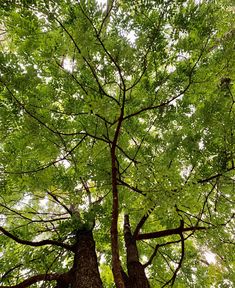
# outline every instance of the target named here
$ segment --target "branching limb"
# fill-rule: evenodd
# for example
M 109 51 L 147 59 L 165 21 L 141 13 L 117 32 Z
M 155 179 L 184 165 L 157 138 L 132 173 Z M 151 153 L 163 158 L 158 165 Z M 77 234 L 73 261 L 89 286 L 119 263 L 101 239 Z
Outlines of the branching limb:
M 155 204 L 141 219 L 137 225 L 135 230 L 133 234 L 133 238 L 136 239 L 137 239 L 138 233 L 139 235 L 140 230 L 143 226 L 146 221 L 153 210 L 154 210 L 155 206 Z
M 89 134 L 85 134 L 79 142 L 70 150 L 62 157 L 61 157 L 58 159 L 54 160 L 43 166 L 37 168 L 33 170 L 23 171 L 3 171 L 4 174 L 27 174 L 34 173 L 45 170 L 46 169 L 62 161 L 67 159 L 68 156 L 72 154 L 72 153 L 85 139 L 88 135 Z
M 18 100 L 15 96 L 14 94 L 5 82 L 0 79 L 0 81 L 7 90 L 8 92 L 20 108 L 24 110 L 30 117 L 36 120 L 39 124 L 43 126 L 48 130 L 54 134 L 58 136 L 60 135 L 60 132 L 57 131 L 48 126 L 47 124 L 42 121 L 36 116 L 29 111 L 25 106 L 25 105 Z
M 168 285 L 168 284 L 172 284 L 171 285 L 172 288 L 176 279 L 177 274 L 181 268 L 182 266 L 183 261 L 185 253 L 185 244 L 184 242 L 185 240 L 183 236 L 183 232 L 180 233 L 181 243 L 181 257 L 177 267 L 175 270 L 173 275 L 170 280 L 167 281 L 162 287 L 162 288 Z M 182 232 L 184 229 L 184 223 L 182 220 L 180 226 Z
M 200 212 L 199 213 L 198 218 L 199 218 L 197 222 L 196 225 L 196 226 L 198 225 L 200 220 L 199 219 L 202 219 L 203 213 L 204 215 L 206 205 L 208 205 L 208 201 L 211 194 L 213 192 L 217 185 L 217 180 L 213 185 L 211 189 L 207 195 L 206 194 L 205 199 L 203 203 L 203 206 Z
M 116 102 L 116 104 L 120 105 L 119 101 L 110 95 L 106 92 L 101 84 L 99 79 L 94 68 L 91 64 L 82 54 L 81 50 L 70 32 L 67 29 L 60 20 L 55 17 L 54 18 L 55 20 L 60 26 L 63 30 L 68 36 L 70 38 L 76 49 L 79 54 L 82 55 L 82 58 L 86 64 L 89 68 L 98 86 L 101 93 L 105 96 Z
M 120 65 L 117 62 L 114 58 L 112 54 L 108 51 L 104 43 L 101 39 L 99 33 L 99 32 L 94 25 L 94 24 L 90 18 L 85 12 L 80 3 L 79 5 L 81 10 L 84 15 L 90 23 L 95 32 L 96 36 L 96 37 L 104 51 L 109 58 L 110 60 L 114 65 L 117 69 L 121 82 L 123 91 L 127 91 L 126 88 L 125 80 L 124 79 Z
M 152 239 L 169 236 L 174 235 L 179 235 L 182 233 L 193 231 L 200 231 L 209 229 L 211 227 L 204 227 L 198 226 L 183 228 L 182 229 L 180 225 L 180 227 L 172 229 L 170 229 L 154 232 L 142 234 L 137 235 L 137 236 L 136 240 L 151 239 Z
M 133 113 L 126 116 L 125 116 L 123 120 L 126 120 L 130 118 L 140 114 L 147 111 L 154 110 L 159 108 L 164 107 L 168 105 L 172 102 L 177 99 L 185 93 L 189 88 L 191 84 L 191 81 L 189 81 L 189 82 L 185 88 L 179 93 L 175 96 L 174 96 L 166 101 L 163 102 L 157 105 L 156 105 L 145 107 Z
M 66 281 L 64 282 L 68 282 L 69 280 L 69 278 L 68 273 L 61 274 L 55 273 L 53 274 L 41 274 L 33 276 L 25 280 L 18 284 L 10 286 L 0 286 L 0 288 L 25 288 L 31 286 L 31 285 L 41 281 L 47 281 L 62 280 L 62 279 Z
M 11 212 L 11 214 L 16 215 L 17 215 L 21 218 L 28 221 L 28 225 L 30 223 L 50 223 L 63 220 L 65 220 L 69 217 L 55 217 L 55 215 L 51 215 L 52 219 L 42 219 L 44 218 L 40 217 L 40 214 L 36 212 L 34 214 L 39 218 L 38 220 L 34 219 L 32 219 L 24 215 L 23 212 L 15 210 L 1 203 L 0 202 L 0 207 L 2 207 L 6 209 L 6 210 Z M 29 211 L 28 213 L 30 213 Z
M 105 16 L 98 31 L 98 35 L 100 35 L 104 26 L 107 26 L 108 18 L 109 20 L 110 16 L 112 10 L 114 6 L 114 2 L 116 1 L 112 0 L 107 0 L 107 7 Z
M 216 179 L 224 175 L 224 174 L 229 172 L 235 170 L 235 167 L 231 166 L 233 167 L 228 168 L 226 171 L 215 174 L 207 178 L 201 179 L 197 181 L 197 183 L 201 183 L 202 184 L 209 182 L 212 180 Z
M 90 206 L 92 202 L 91 197 L 91 193 L 89 188 L 87 184 L 82 178 L 81 176 L 80 179 L 84 188 L 86 192 L 87 193 L 89 206 Z
M 184 216 L 189 220 L 190 224 L 190 226 L 193 226 L 193 223 L 191 219 L 192 218 L 196 219 L 197 223 L 196 221 L 197 225 L 199 222 L 204 223 L 208 225 L 209 225 L 213 226 L 214 225 L 210 222 L 203 220 L 201 217 L 197 216 L 194 215 L 179 208 L 177 207 L 179 206 L 175 205 L 176 211 L 178 215 L 182 218 Z
M 118 179 L 119 186 L 120 185 L 122 185 L 128 188 L 133 191 L 138 193 L 144 196 L 146 196 L 146 192 L 145 192 L 141 190 L 136 187 L 132 186 L 129 184 L 120 179 Z
M 154 250 L 148 261 L 144 264 L 143 265 L 144 268 L 146 268 L 150 265 L 151 265 L 153 260 L 157 253 L 160 246 L 158 245 L 156 245 Z
M 181 96 L 185 94 L 190 87 L 192 83 L 192 77 L 195 69 L 200 60 L 201 59 L 206 47 L 207 43 L 206 43 L 204 48 L 201 51 L 197 59 L 191 69 L 189 76 L 188 83 L 184 89 L 182 90 L 176 95 L 165 101 L 164 101 L 157 105 L 153 105 L 151 106 L 145 107 L 135 112 L 124 117 L 123 121 L 132 117 L 140 114 L 147 111 L 154 110 L 159 108 L 164 107 L 168 105 L 172 102 L 177 99 Z
M 49 240 L 49 239 L 36 242 L 20 239 L 20 238 L 14 235 L 2 227 L 0 225 L 0 231 L 6 236 L 10 238 L 16 242 L 20 244 L 27 245 L 35 247 L 39 247 L 47 245 L 53 245 L 66 249 L 70 251 L 73 251 L 73 246 L 70 245 L 59 241 L 53 240 Z
M 64 204 L 57 198 L 58 197 L 51 192 L 49 191 L 46 192 L 59 204 L 71 215 L 72 215 L 72 211 Z

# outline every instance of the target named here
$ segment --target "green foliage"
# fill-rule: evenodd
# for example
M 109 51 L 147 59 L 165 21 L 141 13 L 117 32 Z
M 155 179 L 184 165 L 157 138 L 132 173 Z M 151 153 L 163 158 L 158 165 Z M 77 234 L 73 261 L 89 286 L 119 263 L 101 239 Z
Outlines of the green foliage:
M 150 215 L 143 228 L 144 233 L 177 228 L 182 218 L 186 227 L 198 226 L 211 227 L 205 231 L 187 232 L 185 236 L 185 257 L 181 269 L 176 278 L 175 287 L 230 287 L 234 281 L 233 231 L 234 227 L 235 96 L 234 30 L 232 26 L 234 6 L 228 1 L 115 1 L 108 16 L 106 8 L 95 1 L 5 1 L 0 7 L 0 137 L 0 225 L 19 238 L 32 241 L 51 239 L 73 244 L 77 230 L 94 228 L 96 245 L 104 287 L 112 287 L 110 236 L 109 236 L 112 206 L 111 159 L 110 150 L 123 104 L 124 117 L 116 148 L 116 160 L 118 172 L 119 206 L 119 227 L 121 259 L 125 264 L 125 253 L 122 230 L 124 212 L 129 214 L 133 231 L 144 214 Z M 21 282 L 27 275 L 67 271 L 72 265 L 73 255 L 59 247 L 48 246 L 35 248 L 19 244 L 0 234 L 1 249 L 0 284 L 5 285 Z M 141 259 L 149 259 L 156 245 L 160 245 L 159 252 L 147 270 L 152 287 L 162 287 L 171 277 L 180 258 L 180 243 L 166 244 L 179 239 L 179 235 L 172 235 L 168 237 L 137 242 Z M 216 256 L 216 263 L 207 265 L 203 250 L 213 252 Z M 226 84 L 222 79 L 231 79 Z M 44 287 L 51 287 L 48 282 Z

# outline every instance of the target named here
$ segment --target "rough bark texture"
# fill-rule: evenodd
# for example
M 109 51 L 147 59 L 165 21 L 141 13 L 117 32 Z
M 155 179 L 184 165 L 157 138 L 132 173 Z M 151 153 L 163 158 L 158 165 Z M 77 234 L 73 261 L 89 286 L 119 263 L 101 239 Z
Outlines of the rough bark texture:
M 144 268 L 142 264 L 138 261 L 139 262 L 132 262 L 127 265 L 128 266 L 129 282 L 129 287 L 136 288 L 150 288 L 150 286 L 145 274 Z
M 136 241 L 133 236 L 131 232 L 128 215 L 125 215 L 124 230 L 124 234 L 126 250 L 127 260 L 127 267 L 129 279 L 129 283 L 128 283 L 127 287 L 136 288 L 149 288 L 150 286 L 143 267 L 139 260 L 138 250 L 137 248 Z
M 77 242 L 75 248 L 74 264 L 71 273 L 72 282 L 71 283 L 71 288 L 99 288 L 103 287 L 98 268 L 98 263 L 95 248 L 95 243 L 93 237 L 92 231 L 82 230 L 84 231 L 78 231 L 77 236 Z

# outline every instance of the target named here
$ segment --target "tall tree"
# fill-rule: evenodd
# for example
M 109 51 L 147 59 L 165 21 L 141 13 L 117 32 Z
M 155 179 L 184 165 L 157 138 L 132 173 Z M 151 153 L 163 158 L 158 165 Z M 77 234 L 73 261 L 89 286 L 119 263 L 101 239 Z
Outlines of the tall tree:
M 137 288 L 160 287 L 231 287 L 234 282 L 234 220 L 235 142 L 234 49 L 234 29 L 232 25 L 234 6 L 228 1 L 161 0 L 137 1 L 109 0 L 105 3 L 81 0 L 20 0 L 16 1 L 2 1 L 0 12 L 0 85 L 0 121 L 1 125 L 0 156 L 0 244 L 0 287 L 17 288 L 33 287 L 82 288 L 98 287 Z M 212 263 L 208 255 L 215 258 Z

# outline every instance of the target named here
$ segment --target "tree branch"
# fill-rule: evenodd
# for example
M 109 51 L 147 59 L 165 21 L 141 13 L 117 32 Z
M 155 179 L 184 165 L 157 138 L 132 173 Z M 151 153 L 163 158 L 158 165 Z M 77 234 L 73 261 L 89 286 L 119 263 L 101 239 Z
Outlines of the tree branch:
M 177 99 L 181 96 L 188 90 L 192 83 L 192 77 L 194 70 L 201 58 L 206 47 L 207 43 L 206 43 L 204 48 L 201 51 L 197 59 L 192 67 L 190 72 L 189 75 L 188 83 L 185 88 L 176 95 L 173 97 L 157 105 L 150 106 L 140 109 L 140 110 L 128 115 L 123 118 L 123 121 L 127 119 L 140 114 L 146 111 L 157 109 L 161 107 L 163 107 L 169 104 L 173 101 Z
M 33 276 L 25 280 L 18 284 L 10 286 L 0 286 L 0 288 L 25 288 L 31 286 L 31 285 L 41 281 L 50 281 L 57 280 L 66 279 L 68 283 L 68 277 L 69 279 L 68 273 L 58 274 L 59 273 L 55 273 L 53 274 L 41 274 Z
M 117 176 L 116 152 L 117 143 L 119 135 L 121 128 L 124 112 L 125 95 L 124 97 L 123 95 L 123 102 L 118 123 L 112 143 L 111 148 L 111 163 L 112 169 L 111 167 L 112 175 L 112 192 L 113 196 L 112 207 L 111 233 L 111 238 L 112 260 L 112 265 L 114 278 L 117 288 L 124 288 L 124 283 L 120 261 L 119 255 L 118 232 L 118 224 L 119 206 L 118 187 L 117 189 L 118 183 Z
M 221 176 L 223 176 L 223 174 L 231 171 L 235 170 L 235 167 L 231 167 L 226 170 L 226 171 L 218 173 L 207 178 L 198 180 L 197 183 L 202 183 L 200 184 L 206 183 L 210 181 L 220 177 Z
M 102 93 L 104 95 L 112 100 L 116 102 L 116 104 L 120 105 L 119 101 L 107 93 L 106 92 L 103 88 L 95 71 L 93 66 L 91 64 L 82 54 L 81 49 L 80 49 L 72 35 L 66 28 L 62 23 L 60 20 L 53 16 L 55 20 L 65 32 L 71 40 L 73 43 L 76 49 L 81 56 L 84 61 L 89 68 L 91 72 L 94 77 L 97 84 L 99 88 L 99 89 Z
M 90 206 L 92 202 L 91 199 L 91 192 L 87 184 L 87 182 L 85 182 L 82 178 L 81 176 L 80 179 L 85 190 L 87 194 L 88 198 L 88 202 L 89 206 Z
M 177 274 L 180 269 L 182 265 L 185 253 L 185 244 L 184 242 L 185 240 L 183 236 L 184 224 L 183 220 L 181 220 L 180 229 L 181 227 L 181 233 L 178 234 L 180 234 L 181 242 L 181 257 L 177 267 L 175 270 L 173 275 L 170 280 L 165 283 L 162 287 L 162 288 L 166 286 L 171 283 L 171 287 L 173 287 Z
M 154 251 L 153 252 L 148 261 L 144 264 L 143 265 L 144 269 L 145 268 L 152 264 L 152 262 L 157 253 L 160 246 L 160 245 L 157 244 L 155 247 Z
M 123 91 L 127 91 L 126 88 L 125 82 L 123 77 L 121 68 L 110 52 L 107 49 L 100 37 L 99 33 L 93 23 L 89 16 L 87 15 L 81 5 L 80 3 L 79 5 L 80 7 L 82 12 L 84 15 L 88 20 L 91 24 L 91 25 L 95 32 L 97 40 L 98 40 L 105 53 L 106 53 L 110 60 L 114 65 L 117 69 L 121 80 L 122 86 Z
M 124 120 L 128 119 L 132 117 L 140 114 L 147 111 L 157 109 L 161 107 L 167 106 L 169 104 L 173 101 L 180 97 L 181 96 L 187 91 L 191 84 L 191 81 L 189 81 L 189 82 L 185 88 L 180 93 L 164 102 L 160 103 L 161 104 L 146 107 L 139 110 L 133 113 L 126 116 L 125 116 L 123 120 Z
M 98 32 L 98 35 L 100 35 L 102 31 L 103 27 L 107 25 L 106 22 L 107 24 L 108 20 L 110 17 L 111 12 L 114 6 L 114 2 L 116 1 L 112 0 L 112 1 L 107 0 L 107 7 L 105 16 L 102 22 Z
M 146 196 L 146 192 L 145 192 L 141 190 L 136 187 L 132 186 L 129 184 L 120 179 L 118 179 L 118 182 L 119 184 L 124 186 L 135 192 L 136 192 L 144 196 Z
M 57 198 L 58 197 L 51 192 L 49 191 L 46 192 L 59 204 L 71 215 L 72 215 L 72 211 L 64 204 Z
M 11 272 L 20 267 L 24 265 L 21 263 L 18 264 L 11 268 L 2 275 L 0 282 L 2 282 L 4 278 L 8 278 L 7 277 Z
M 79 142 L 70 150 L 62 157 L 56 160 L 54 160 L 43 166 L 37 168 L 33 170 L 23 171 L 3 171 L 4 174 L 23 174 L 36 173 L 40 171 L 42 171 L 66 159 L 85 139 L 88 135 L 89 134 L 85 134 Z
M 174 235 L 179 235 L 182 233 L 188 232 L 191 231 L 200 231 L 209 229 L 209 227 L 194 226 L 194 227 L 181 228 L 181 226 L 179 227 L 174 229 L 170 229 L 154 232 L 141 234 L 137 235 L 136 240 L 151 239 L 152 239 L 169 236 Z
M 60 247 L 61 247 L 70 251 L 73 251 L 73 246 L 59 241 L 53 240 L 49 240 L 49 239 L 36 242 L 20 239 L 20 238 L 14 235 L 0 226 L 0 231 L 6 236 L 10 238 L 16 242 L 20 244 L 27 245 L 35 247 L 39 247 L 47 245 L 54 245 Z
M 137 225 L 135 230 L 133 234 L 133 238 L 136 239 L 137 239 L 138 233 L 139 235 L 140 230 L 143 226 L 146 221 L 151 213 L 154 209 L 156 205 L 154 205 L 141 219 Z
M 23 103 L 22 103 L 16 98 L 14 94 L 10 89 L 5 82 L 1 79 L 1 80 L 0 80 L 3 85 L 7 90 L 11 96 L 20 108 L 21 108 L 32 118 L 36 120 L 36 121 L 47 129 L 54 134 L 58 136 L 61 134 L 61 133 L 55 130 L 54 130 L 42 121 L 28 110 Z

